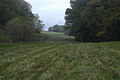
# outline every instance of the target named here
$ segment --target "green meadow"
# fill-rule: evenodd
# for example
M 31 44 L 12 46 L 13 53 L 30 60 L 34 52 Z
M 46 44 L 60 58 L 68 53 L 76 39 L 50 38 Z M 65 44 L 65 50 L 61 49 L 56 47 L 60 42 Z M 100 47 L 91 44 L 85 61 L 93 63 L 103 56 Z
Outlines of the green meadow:
M 0 43 L 0 80 L 120 80 L 120 42 L 108 42 L 92 43 L 64 42 L 59 42 L 61 41 L 54 42 L 50 41 L 48 42 L 37 42 L 17 43 Z M 56 34 L 46 33 L 52 36 L 56 35 Z M 61 37 L 63 37 L 63 35 L 62 33 L 58 34 L 58 32 L 57 35 L 62 35 Z

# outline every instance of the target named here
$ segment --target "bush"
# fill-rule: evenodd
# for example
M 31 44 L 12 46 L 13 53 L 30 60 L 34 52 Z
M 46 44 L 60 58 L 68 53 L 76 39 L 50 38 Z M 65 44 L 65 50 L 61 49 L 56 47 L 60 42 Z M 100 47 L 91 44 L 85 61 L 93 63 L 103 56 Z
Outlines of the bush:
M 20 42 L 33 41 L 33 39 L 35 32 L 33 26 L 34 24 L 32 18 L 24 17 L 18 17 L 16 18 L 11 20 L 7 23 L 6 28 L 6 32 L 10 37 L 12 40 L 13 41 L 14 41 L 17 42 L 15 41 Z
M 9 36 L 5 35 L 3 30 L 0 29 L 0 40 L 1 44 L 3 42 L 11 42 L 11 40 Z

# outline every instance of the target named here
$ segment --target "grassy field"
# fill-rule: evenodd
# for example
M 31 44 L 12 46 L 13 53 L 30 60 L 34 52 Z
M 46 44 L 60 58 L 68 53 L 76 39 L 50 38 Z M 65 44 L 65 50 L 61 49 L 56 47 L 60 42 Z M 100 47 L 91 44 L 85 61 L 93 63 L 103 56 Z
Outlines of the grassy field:
M 57 41 L 59 42 L 43 42 L 23 43 L 0 43 L 0 80 L 120 80 L 120 42 L 112 42 L 92 43 L 87 43 L 61 42 Z M 51 32 L 48 34 L 48 32 L 44 32 L 47 33 L 46 35 L 50 36 L 57 35 L 55 34 L 51 34 Z M 62 35 L 64 34 L 57 34 L 58 36 Z
M 42 34 L 47 37 L 48 37 L 47 40 L 52 41 L 68 41 L 66 42 L 70 41 L 74 41 L 74 38 L 75 37 L 66 35 L 63 33 L 54 32 L 42 31 Z
M 35 43 L 22 43 L 0 44 L 0 80 L 120 80 L 120 42 L 97 43 L 67 43 L 55 42 L 57 43 L 49 42 L 37 42 Z

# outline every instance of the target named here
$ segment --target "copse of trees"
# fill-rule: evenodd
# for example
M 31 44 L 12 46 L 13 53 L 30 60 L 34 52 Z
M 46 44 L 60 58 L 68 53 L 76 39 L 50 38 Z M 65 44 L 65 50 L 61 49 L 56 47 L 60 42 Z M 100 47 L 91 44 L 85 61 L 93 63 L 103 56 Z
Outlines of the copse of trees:
M 24 42 L 27 41 L 31 41 L 33 38 L 35 32 L 34 31 L 33 24 L 32 20 L 29 19 L 29 17 L 19 17 L 12 19 L 9 21 L 8 22 L 6 25 L 6 30 L 7 36 L 8 34 L 13 41 L 18 41 L 16 42 L 20 41 Z
M 54 26 L 49 28 L 48 31 L 55 32 L 63 32 L 64 34 L 64 26 L 62 25 L 54 25 Z
M 31 5 L 25 1 L 23 0 L 0 0 L 0 42 L 5 41 L 33 41 L 34 38 L 32 37 L 36 37 L 34 35 L 42 30 L 43 26 L 42 22 L 43 21 L 39 20 L 39 16 L 38 15 L 34 15 L 31 10 Z
M 81 41 L 113 41 L 120 40 L 120 1 L 118 0 L 71 0 L 70 2 L 71 6 L 72 7 L 67 9 L 65 14 L 67 15 L 65 16 L 66 22 L 66 27 L 69 32 L 69 35 L 71 35 L 75 36 L 76 40 Z

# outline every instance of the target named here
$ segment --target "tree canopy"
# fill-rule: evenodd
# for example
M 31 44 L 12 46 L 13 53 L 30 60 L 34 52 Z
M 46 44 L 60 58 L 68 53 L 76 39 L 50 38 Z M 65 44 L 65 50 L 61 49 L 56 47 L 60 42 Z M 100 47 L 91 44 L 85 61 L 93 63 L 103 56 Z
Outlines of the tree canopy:
M 65 14 L 66 14 L 65 18 L 66 20 L 66 24 L 69 28 L 68 27 L 69 33 L 69 34 L 75 36 L 76 40 L 81 41 L 107 41 L 120 40 L 120 1 L 118 0 L 70 0 L 71 8 L 69 8 L 67 9 Z
M 64 26 L 62 25 L 54 25 L 54 26 L 49 28 L 48 31 L 57 32 L 63 32 L 64 34 Z
M 34 34 L 36 33 L 34 32 L 40 32 L 42 30 L 43 26 L 42 21 L 40 20 L 38 15 L 34 15 L 31 10 L 31 6 L 32 7 L 30 4 L 23 0 L 0 0 L 0 31 L 3 31 L 0 34 L 4 35 L 3 34 L 5 35 L 3 36 L 9 35 L 14 42 L 14 40 L 19 41 L 24 41 L 27 39 L 20 39 L 21 37 L 26 38 L 23 36 L 27 36 L 28 40 L 31 37 L 33 37 L 34 35 L 31 34 Z M 4 38 L 0 36 L 1 40 L 2 39 Z M 25 34 L 25 35 L 23 34 L 24 32 Z M 30 33 L 31 35 L 30 37 Z M 20 40 L 17 40 L 18 39 Z

